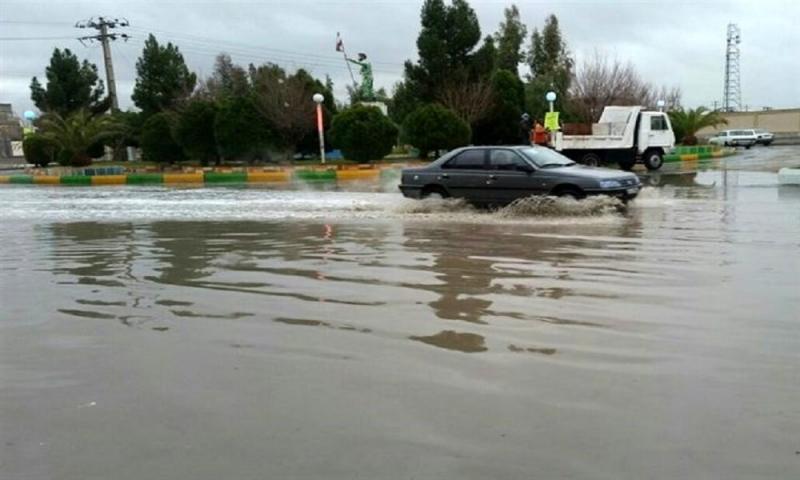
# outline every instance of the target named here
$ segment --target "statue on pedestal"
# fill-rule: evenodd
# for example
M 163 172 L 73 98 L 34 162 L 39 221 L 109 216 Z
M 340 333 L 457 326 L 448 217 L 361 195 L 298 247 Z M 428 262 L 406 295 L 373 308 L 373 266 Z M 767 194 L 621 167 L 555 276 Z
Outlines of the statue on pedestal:
M 375 101 L 375 96 L 373 82 L 373 76 L 371 63 L 367 61 L 367 55 L 364 53 L 358 53 L 358 61 L 345 56 L 346 60 L 360 67 L 360 74 L 362 78 L 361 84 L 358 88 L 361 98 L 364 101 L 370 102 Z

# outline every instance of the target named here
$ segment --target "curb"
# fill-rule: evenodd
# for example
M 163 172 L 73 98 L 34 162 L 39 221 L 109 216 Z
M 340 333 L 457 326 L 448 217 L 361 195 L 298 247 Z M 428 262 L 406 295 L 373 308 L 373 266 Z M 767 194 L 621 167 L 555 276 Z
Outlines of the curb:
M 0 176 L 0 184 L 26 184 L 79 186 L 94 185 L 126 185 L 189 184 L 199 185 L 205 184 L 280 183 L 303 182 L 319 183 L 325 182 L 372 180 L 387 178 L 400 173 L 398 168 L 354 168 L 352 169 L 306 169 L 244 172 L 206 172 L 184 173 L 132 173 L 117 175 L 19 175 Z

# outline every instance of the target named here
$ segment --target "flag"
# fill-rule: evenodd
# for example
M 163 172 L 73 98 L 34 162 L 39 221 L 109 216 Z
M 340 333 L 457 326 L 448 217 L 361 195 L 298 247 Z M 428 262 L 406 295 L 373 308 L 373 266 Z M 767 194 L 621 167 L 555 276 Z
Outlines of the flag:
M 337 34 L 336 47 L 336 51 L 339 52 L 344 52 L 344 47 L 343 42 L 338 32 Z

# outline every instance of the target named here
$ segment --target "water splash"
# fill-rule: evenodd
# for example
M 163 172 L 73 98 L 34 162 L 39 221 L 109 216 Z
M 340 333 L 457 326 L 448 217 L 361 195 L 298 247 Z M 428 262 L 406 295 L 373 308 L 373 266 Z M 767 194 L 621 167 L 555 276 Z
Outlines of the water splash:
M 589 197 L 581 200 L 577 200 L 570 198 L 546 196 L 532 196 L 516 200 L 507 206 L 500 209 L 493 214 L 501 218 L 538 217 L 590 217 L 610 215 L 618 213 L 624 206 L 620 200 L 614 197 L 600 196 Z
M 406 199 L 395 209 L 395 213 L 400 214 L 431 214 L 454 213 L 473 213 L 477 210 L 463 199 L 459 199 L 449 198 L 445 199 L 439 198 L 426 198 L 419 200 L 414 200 Z

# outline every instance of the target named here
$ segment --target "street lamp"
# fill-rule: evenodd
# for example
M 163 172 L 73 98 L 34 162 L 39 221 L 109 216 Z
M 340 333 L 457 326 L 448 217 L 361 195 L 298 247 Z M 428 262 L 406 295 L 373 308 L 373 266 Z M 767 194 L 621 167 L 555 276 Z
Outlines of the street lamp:
M 322 104 L 325 99 L 323 95 L 319 93 L 315 93 L 312 98 L 316 105 L 317 125 L 319 137 L 320 149 L 321 163 L 324 164 L 326 163 L 325 154 L 324 137 L 323 114 L 322 108 Z
M 546 99 L 549 103 L 550 112 L 554 112 L 554 102 L 557 98 L 557 94 L 553 91 L 548 91 L 550 92 L 547 92 L 545 97 Z
M 657 108 L 658 106 L 660 113 L 661 111 L 662 113 L 666 103 L 664 100 L 658 100 L 657 103 Z

